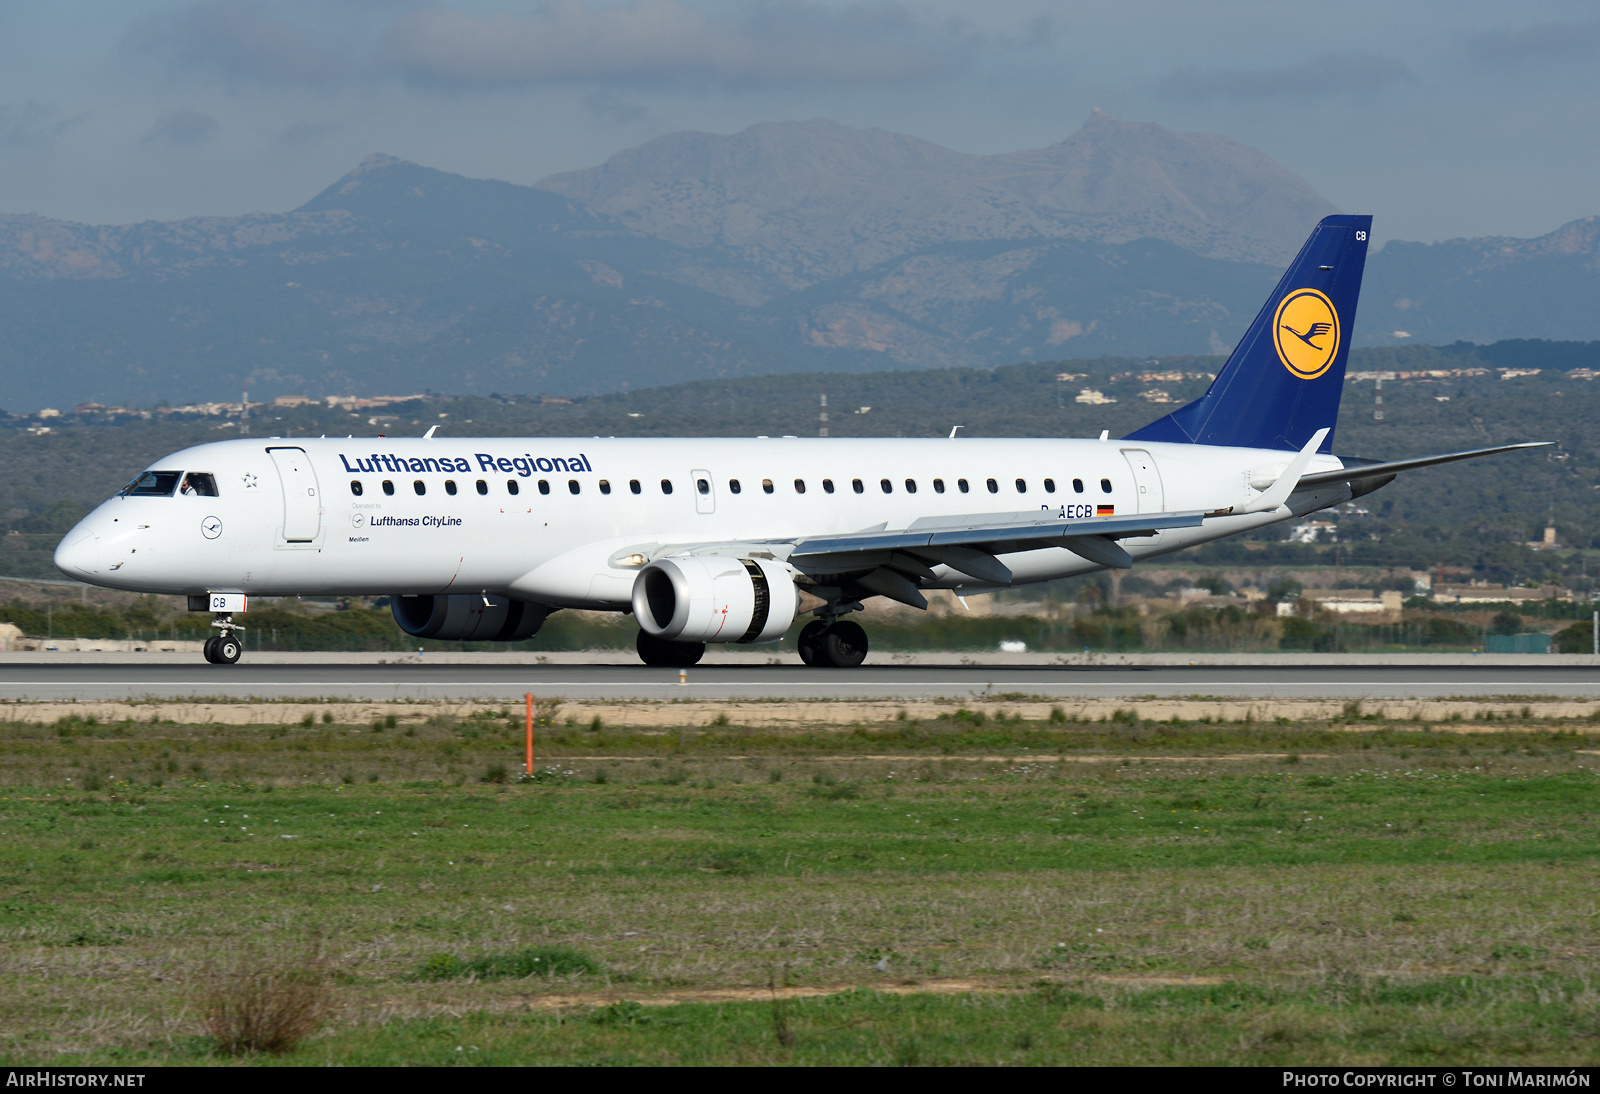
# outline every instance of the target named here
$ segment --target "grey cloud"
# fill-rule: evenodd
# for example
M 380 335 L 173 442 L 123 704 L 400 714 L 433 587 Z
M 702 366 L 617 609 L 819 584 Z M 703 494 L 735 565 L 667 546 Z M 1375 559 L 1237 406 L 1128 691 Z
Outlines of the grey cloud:
M 1241 70 L 1207 69 L 1191 66 L 1176 70 L 1162 81 L 1160 87 L 1167 94 L 1196 99 L 1225 98 L 1259 99 L 1321 97 L 1354 91 L 1368 91 L 1395 83 L 1412 81 L 1415 77 L 1404 63 L 1394 59 L 1361 53 L 1323 54 L 1297 65 L 1268 69 Z
M 1021 44 L 1027 47 L 1040 47 L 1054 44 L 1058 37 L 1056 22 L 1048 16 L 1039 16 L 1030 21 L 1027 25 L 1021 40 Z
M 162 114 L 140 140 L 141 144 L 164 144 L 180 147 L 191 147 L 206 143 L 215 138 L 220 127 L 218 121 L 208 114 L 191 110 L 179 110 Z
M 583 103 L 586 110 L 599 121 L 614 125 L 626 125 L 653 120 L 652 110 L 640 103 L 624 99 L 608 91 L 598 91 L 585 96 Z
M 275 135 L 280 144 L 292 146 L 304 146 L 318 143 L 340 128 L 336 122 L 325 122 L 300 121 L 284 127 Z
M 1504 62 L 1549 59 L 1584 60 L 1600 53 L 1600 20 L 1585 22 L 1545 22 L 1518 28 L 1507 28 L 1475 35 L 1468 41 L 1472 52 L 1478 59 Z
M 253 0 L 214 0 L 144 21 L 126 35 L 123 47 L 158 58 L 175 68 L 209 69 L 229 79 L 328 86 L 350 77 L 357 65 L 345 50 L 320 45 L 309 31 L 279 19 L 267 17 Z
M 769 86 L 822 83 L 894 83 L 934 78 L 963 66 L 972 39 L 958 28 L 928 31 L 898 4 L 876 3 L 838 9 L 815 3 L 763 4 L 735 20 L 719 20 L 676 0 L 637 0 L 625 6 L 593 8 L 578 0 L 547 0 L 534 14 L 471 14 L 440 7 L 407 13 L 395 21 L 384 39 L 383 60 L 410 81 L 464 87 L 595 81 L 638 84 L 670 83 Z
M 62 119 L 58 108 L 30 99 L 24 102 L 12 104 L 0 104 L 0 145 L 11 147 L 42 147 L 51 143 L 72 126 L 85 119 L 87 114 Z

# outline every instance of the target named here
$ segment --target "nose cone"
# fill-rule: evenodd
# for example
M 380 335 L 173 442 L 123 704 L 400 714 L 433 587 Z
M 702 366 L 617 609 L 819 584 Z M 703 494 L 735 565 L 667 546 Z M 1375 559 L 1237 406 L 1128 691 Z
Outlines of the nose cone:
M 86 582 L 93 582 L 99 571 L 100 542 L 94 531 L 85 523 L 81 523 L 65 536 L 54 553 L 54 564 L 65 575 Z

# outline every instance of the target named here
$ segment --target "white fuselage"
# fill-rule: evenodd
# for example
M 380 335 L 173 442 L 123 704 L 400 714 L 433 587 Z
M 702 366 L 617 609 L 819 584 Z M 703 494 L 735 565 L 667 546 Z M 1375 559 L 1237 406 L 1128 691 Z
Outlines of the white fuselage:
M 1002 439 L 437 439 L 237 439 L 187 448 L 151 465 L 154 470 L 214 475 L 216 496 L 113 497 L 65 536 L 55 558 L 63 571 L 98 586 L 157 593 L 241 592 L 256 595 L 495 593 L 562 607 L 625 610 L 640 561 L 698 545 L 736 542 L 789 543 L 808 537 L 904 527 L 921 518 L 1068 508 L 1067 517 L 1229 508 L 1254 499 L 1295 455 L 1285 451 L 1087 440 Z M 1334 504 L 1351 497 L 1347 484 L 1294 493 L 1287 507 L 1270 512 L 1208 519 L 1204 525 L 1121 542 L 1136 560 L 1182 549 Z M 1101 569 L 1062 547 L 1001 556 L 1019 584 Z M 980 589 L 970 577 L 938 567 L 936 588 Z M 1311 472 L 1342 467 L 1336 456 L 1317 456 Z

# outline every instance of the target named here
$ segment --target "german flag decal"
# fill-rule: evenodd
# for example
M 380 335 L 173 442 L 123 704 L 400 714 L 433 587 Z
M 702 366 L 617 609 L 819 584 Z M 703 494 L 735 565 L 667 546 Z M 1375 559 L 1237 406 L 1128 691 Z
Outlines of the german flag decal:
M 1101 504 L 1096 506 L 1096 516 L 1115 516 L 1115 509 L 1114 505 L 1105 504 Z

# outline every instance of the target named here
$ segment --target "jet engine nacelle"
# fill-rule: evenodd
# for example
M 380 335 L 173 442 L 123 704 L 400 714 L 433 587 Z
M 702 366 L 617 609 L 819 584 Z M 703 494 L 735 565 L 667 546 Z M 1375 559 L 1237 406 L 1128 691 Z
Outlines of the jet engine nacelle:
M 779 639 L 794 619 L 799 598 L 791 572 L 781 562 L 698 555 L 656 560 L 640 571 L 633 586 L 632 605 L 641 629 L 651 636 L 671 641 L 760 643 Z
M 486 594 L 450 594 L 443 595 L 395 596 L 391 598 L 392 613 L 398 625 L 407 633 L 416 637 L 446 640 L 518 641 L 533 637 L 552 609 L 542 604 Z

